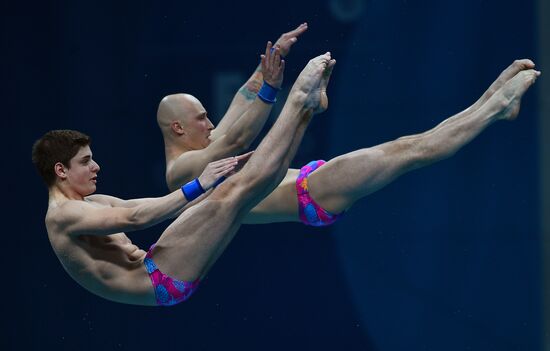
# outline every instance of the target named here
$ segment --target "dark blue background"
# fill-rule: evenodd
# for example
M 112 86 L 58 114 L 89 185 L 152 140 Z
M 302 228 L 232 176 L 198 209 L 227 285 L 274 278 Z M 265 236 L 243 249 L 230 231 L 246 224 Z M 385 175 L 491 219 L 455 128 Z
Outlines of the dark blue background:
M 119 305 L 89 294 L 66 275 L 50 247 L 43 223 L 48 194 L 30 163 L 31 144 L 49 129 L 78 129 L 92 136 L 94 156 L 102 168 L 97 192 L 127 198 L 165 195 L 163 143 L 155 121 L 156 105 L 165 94 L 188 91 L 199 98 L 217 121 L 225 98 L 216 91 L 217 79 L 225 74 L 249 77 L 266 42 L 306 20 L 311 26 L 291 51 L 285 74 L 286 91 L 308 59 L 329 49 L 338 61 L 329 90 L 331 107 L 313 122 L 293 166 L 298 167 L 313 158 L 326 158 L 426 130 L 474 102 L 505 67 L 517 58 L 537 58 L 535 1 L 488 0 L 440 1 L 365 1 L 361 15 L 344 21 L 330 10 L 330 1 L 284 2 L 116 2 L 105 4 L 78 2 L 2 3 L 3 143 L 8 157 L 4 167 L 5 214 L 3 286 L 7 325 L 1 331 L 2 350 L 110 350 L 166 348 L 197 350 L 241 349 L 246 350 L 304 349 L 381 350 L 538 350 L 542 348 L 541 256 L 538 217 L 537 110 L 535 89 L 527 93 L 517 122 L 495 124 L 451 159 L 411 174 L 357 204 L 337 225 L 319 230 L 294 223 L 243 227 L 192 300 L 169 309 Z M 145 247 L 154 242 L 167 224 L 131 234 L 131 239 Z

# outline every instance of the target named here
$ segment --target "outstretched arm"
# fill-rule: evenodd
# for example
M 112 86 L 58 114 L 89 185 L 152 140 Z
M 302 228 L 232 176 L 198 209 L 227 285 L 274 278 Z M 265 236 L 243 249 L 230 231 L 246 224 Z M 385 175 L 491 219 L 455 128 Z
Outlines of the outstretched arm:
M 211 137 L 214 140 L 226 133 L 231 126 L 245 113 L 255 100 L 258 92 L 259 91 L 264 79 L 267 80 L 262 71 L 261 63 L 246 82 L 238 91 L 234 97 L 226 113 L 215 130 L 213 130 Z M 307 23 L 303 23 L 293 30 L 281 35 L 274 45 L 274 47 L 278 47 L 282 56 L 286 57 L 289 53 L 292 46 L 298 39 L 298 37 L 308 29 Z
M 210 161 L 240 153 L 248 149 L 263 127 L 268 117 L 273 102 L 263 88 L 261 92 L 248 109 L 224 134 L 217 137 L 204 149 L 188 151 L 180 155 L 167 169 L 167 184 L 170 189 L 175 189 L 185 182 L 195 177 Z M 261 58 L 262 71 L 269 91 L 280 87 L 282 81 L 285 64 L 281 59 L 279 47 L 272 50 L 272 44 L 268 42 L 265 53 Z
M 199 195 L 211 188 L 220 177 L 227 175 L 235 169 L 239 160 L 246 157 L 244 155 L 239 158 L 229 158 L 210 163 L 198 179 L 203 191 L 194 193 L 188 189 L 184 191 L 177 190 L 163 197 L 126 200 L 104 195 L 93 195 L 85 198 L 109 207 L 98 207 L 93 205 L 88 201 L 68 201 L 61 206 L 55 222 L 60 232 L 64 232 L 70 235 L 109 235 L 114 233 L 131 231 L 148 228 L 167 219 L 177 217 L 184 209 L 187 204 Z

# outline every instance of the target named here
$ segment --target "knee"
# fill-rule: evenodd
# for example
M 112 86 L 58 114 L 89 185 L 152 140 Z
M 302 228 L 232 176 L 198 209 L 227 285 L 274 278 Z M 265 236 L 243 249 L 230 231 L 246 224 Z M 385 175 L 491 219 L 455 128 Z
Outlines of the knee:
M 422 167 L 425 164 L 433 157 L 433 149 L 428 140 L 421 135 L 412 136 L 402 137 L 382 145 L 381 150 L 385 159 L 390 160 L 390 164 L 395 163 L 405 169 Z
M 407 150 L 403 152 L 406 161 L 413 168 L 418 168 L 426 166 L 435 162 L 452 156 L 457 151 L 449 150 L 446 148 L 440 146 L 442 145 L 429 136 L 423 133 L 416 136 L 417 137 L 411 138 L 397 139 L 397 142 L 401 143 L 398 149 Z

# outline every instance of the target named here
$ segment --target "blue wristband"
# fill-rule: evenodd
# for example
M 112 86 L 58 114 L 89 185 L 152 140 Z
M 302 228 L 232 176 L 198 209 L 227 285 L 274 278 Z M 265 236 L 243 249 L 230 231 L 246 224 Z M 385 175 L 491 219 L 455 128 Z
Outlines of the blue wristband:
M 187 199 L 189 203 L 204 193 L 205 191 L 201 185 L 197 177 L 195 179 L 182 186 L 181 189 L 186 199 Z
M 265 81 L 264 81 L 262 86 L 259 91 L 257 95 L 260 99 L 266 103 L 271 104 L 275 103 L 276 101 L 276 96 L 279 90 L 279 89 L 276 88 L 272 86 Z
M 272 47 L 270 50 L 270 52 L 272 55 L 275 50 L 275 47 Z M 281 59 L 284 59 L 284 57 L 280 52 L 279 50 L 279 52 Z

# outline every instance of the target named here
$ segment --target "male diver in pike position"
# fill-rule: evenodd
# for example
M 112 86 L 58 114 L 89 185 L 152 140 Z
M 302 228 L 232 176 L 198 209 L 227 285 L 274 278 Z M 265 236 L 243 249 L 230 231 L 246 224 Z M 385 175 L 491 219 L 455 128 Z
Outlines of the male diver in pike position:
M 49 189 L 49 201 L 45 222 L 51 246 L 68 274 L 87 290 L 112 301 L 145 305 L 172 305 L 185 300 L 194 292 L 202 279 L 233 238 L 246 214 L 277 186 L 285 175 L 313 115 L 324 111 L 328 104 L 326 89 L 335 60 L 327 53 L 311 60 L 298 76 L 278 119 L 254 153 L 209 163 L 197 180 L 163 197 L 157 198 L 126 200 L 104 195 L 94 195 L 99 167 L 92 156 L 89 137 L 77 131 L 65 130 L 49 131 L 33 145 L 33 162 Z M 157 242 L 146 252 L 134 245 L 124 232 L 144 229 L 169 218 L 177 218 L 162 234 Z M 209 189 L 219 177 L 233 171 L 237 171 L 201 201 L 183 212 L 185 206 Z M 264 62 L 276 75 L 285 68 L 278 54 L 268 54 Z M 250 157 L 240 170 L 234 167 Z
M 517 116 L 522 96 L 540 73 L 534 70 L 535 65 L 531 60 L 515 60 L 473 105 L 461 112 L 445 120 L 434 128 L 423 133 L 399 138 L 393 141 L 341 155 L 326 162 L 321 160 L 312 161 L 300 169 L 289 169 L 277 188 L 248 213 L 242 222 L 248 224 L 293 221 L 315 226 L 330 225 L 356 201 L 379 189 L 409 171 L 426 166 L 451 156 L 496 120 L 512 120 Z M 277 90 L 281 86 L 282 76 L 274 76 L 269 69 L 260 69 L 271 52 L 286 57 L 299 36 L 308 29 L 305 23 L 282 35 L 273 46 L 269 42 L 261 65 L 235 95 L 225 115 L 215 129 L 209 118 L 206 110 L 198 99 L 188 94 L 175 94 L 164 97 L 158 106 L 157 121 L 164 139 L 166 163 L 166 180 L 169 188 L 173 190 L 197 177 L 209 162 L 241 153 L 247 150 L 266 122 Z

